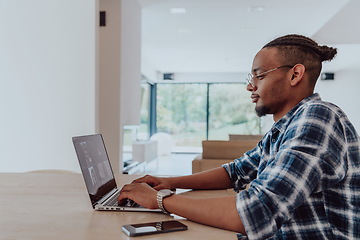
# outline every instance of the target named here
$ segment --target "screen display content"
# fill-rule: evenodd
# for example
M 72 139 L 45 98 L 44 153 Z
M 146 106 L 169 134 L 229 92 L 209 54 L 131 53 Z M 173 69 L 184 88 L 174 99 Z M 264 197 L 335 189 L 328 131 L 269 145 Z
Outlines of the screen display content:
M 81 170 L 83 174 L 87 188 L 93 204 L 99 200 L 103 195 L 107 193 L 111 190 L 116 187 L 116 184 L 111 167 L 108 160 L 108 156 L 103 144 L 102 139 L 101 135 L 96 136 L 101 139 L 93 140 L 85 138 L 80 138 L 75 141 L 76 149 L 79 161 L 82 161 L 81 166 Z

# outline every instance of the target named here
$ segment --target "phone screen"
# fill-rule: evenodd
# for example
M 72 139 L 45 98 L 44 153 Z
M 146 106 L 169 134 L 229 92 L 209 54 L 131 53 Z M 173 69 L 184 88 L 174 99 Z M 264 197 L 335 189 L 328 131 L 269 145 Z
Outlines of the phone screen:
M 187 226 L 182 223 L 178 221 L 160 221 L 162 222 L 157 222 L 145 223 L 137 224 L 123 225 L 122 230 L 129 236 L 138 236 L 152 234 L 169 232 L 187 230 Z

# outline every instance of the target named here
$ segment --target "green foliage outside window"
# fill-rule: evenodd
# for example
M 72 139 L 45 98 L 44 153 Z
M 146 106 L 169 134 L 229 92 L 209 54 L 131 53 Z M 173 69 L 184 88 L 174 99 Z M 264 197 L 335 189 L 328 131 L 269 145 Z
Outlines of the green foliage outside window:
M 177 146 L 200 146 L 202 140 L 206 140 L 207 108 L 207 84 L 184 83 L 178 84 L 158 84 L 157 89 L 157 126 L 158 132 L 168 132 L 173 138 Z M 259 134 L 261 130 L 260 127 L 260 119 L 255 115 L 254 106 L 250 99 L 250 93 L 246 91 L 244 84 L 239 83 L 217 84 L 214 83 L 209 85 L 209 127 L 208 138 L 212 140 L 228 140 L 228 134 Z

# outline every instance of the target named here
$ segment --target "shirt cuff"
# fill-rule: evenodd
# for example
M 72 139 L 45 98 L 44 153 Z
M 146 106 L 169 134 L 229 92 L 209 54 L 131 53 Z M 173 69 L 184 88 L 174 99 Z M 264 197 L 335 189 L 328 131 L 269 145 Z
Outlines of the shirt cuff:
M 267 217 L 267 213 L 263 206 L 261 201 L 258 197 L 256 193 L 252 192 L 254 190 L 247 190 L 239 192 L 236 196 L 236 207 L 241 220 L 245 230 L 247 234 L 248 239 L 267 239 L 271 237 L 275 233 L 277 229 L 272 220 Z

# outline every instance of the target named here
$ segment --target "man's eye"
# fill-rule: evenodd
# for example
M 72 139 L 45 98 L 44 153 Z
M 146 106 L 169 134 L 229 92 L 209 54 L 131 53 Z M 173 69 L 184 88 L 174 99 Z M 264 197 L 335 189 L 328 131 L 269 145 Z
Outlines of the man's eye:
M 258 79 L 261 80 L 266 76 L 264 75 L 263 75 L 254 76 Z

